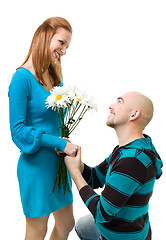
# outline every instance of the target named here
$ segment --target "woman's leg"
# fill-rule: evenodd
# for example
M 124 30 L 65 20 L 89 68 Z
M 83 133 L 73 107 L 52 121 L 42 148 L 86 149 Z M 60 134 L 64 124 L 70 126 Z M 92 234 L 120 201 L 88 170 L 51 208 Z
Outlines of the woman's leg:
M 32 217 L 30 218 L 26 217 L 26 233 L 25 240 L 42 240 L 44 239 L 47 232 L 47 225 L 49 216 L 45 216 L 43 217 Z
M 93 216 L 90 214 L 91 215 L 87 215 L 79 219 L 76 224 L 75 229 L 79 238 L 82 240 L 100 240 L 101 238 L 101 236 L 98 230 L 97 230 Z
M 58 210 L 53 213 L 53 215 L 55 219 L 55 225 L 51 235 L 50 240 L 66 240 L 70 232 L 73 228 L 75 224 L 73 213 L 73 204 L 72 204 Z

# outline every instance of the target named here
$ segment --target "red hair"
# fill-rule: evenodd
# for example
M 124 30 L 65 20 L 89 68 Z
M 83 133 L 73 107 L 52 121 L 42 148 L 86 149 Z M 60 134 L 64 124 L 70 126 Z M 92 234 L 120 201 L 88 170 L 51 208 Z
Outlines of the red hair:
M 50 45 L 52 38 L 55 34 L 58 28 L 63 28 L 67 30 L 71 33 L 72 33 L 72 28 L 70 24 L 66 19 L 59 17 L 53 17 L 46 20 L 39 26 L 34 34 L 28 54 L 25 60 L 21 66 L 19 67 L 22 67 L 28 60 L 31 55 L 32 55 L 32 59 L 33 67 L 35 71 L 36 75 L 36 77 L 41 84 L 45 86 L 45 83 L 43 77 L 43 73 L 48 69 L 51 78 L 53 82 L 53 85 L 56 86 L 60 85 L 61 81 L 62 74 L 61 65 L 61 58 L 60 58 L 56 61 L 56 65 L 51 63 L 50 54 Z

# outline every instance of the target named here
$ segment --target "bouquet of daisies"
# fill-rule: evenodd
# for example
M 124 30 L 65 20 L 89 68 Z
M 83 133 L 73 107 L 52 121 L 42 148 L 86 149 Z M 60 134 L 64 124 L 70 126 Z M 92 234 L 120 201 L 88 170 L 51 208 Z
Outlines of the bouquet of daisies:
M 83 118 L 83 117 L 88 110 L 97 110 L 97 107 L 94 101 L 93 97 L 88 97 L 87 93 L 74 86 L 64 86 L 60 87 L 55 87 L 50 91 L 51 93 L 48 97 L 46 101 L 46 107 L 58 112 L 59 121 L 60 125 L 60 128 L 62 132 L 62 137 L 64 137 L 68 138 L 71 133 L 72 133 L 79 123 Z M 63 185 L 64 195 L 67 187 L 69 191 L 69 187 L 67 179 L 67 170 L 66 166 L 64 162 L 64 154 L 60 154 L 59 157 L 58 169 L 56 178 L 53 190 L 54 193 L 54 190 L 57 183 L 59 191 L 61 189 L 61 185 Z

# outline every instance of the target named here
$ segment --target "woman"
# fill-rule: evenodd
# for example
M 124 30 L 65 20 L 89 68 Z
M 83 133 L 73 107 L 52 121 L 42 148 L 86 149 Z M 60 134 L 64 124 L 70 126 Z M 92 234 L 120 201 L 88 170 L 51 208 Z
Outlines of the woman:
M 71 179 L 68 172 L 68 179 L 70 187 L 70 191 L 67 190 L 64 196 L 63 188 L 59 193 L 57 187 L 53 194 L 53 188 L 56 176 L 58 163 L 58 156 L 56 152 L 57 149 L 69 155 L 75 155 L 77 146 L 61 138 L 61 133 L 59 129 L 58 115 L 57 112 L 46 108 L 45 102 L 50 93 L 48 92 L 55 86 L 62 86 L 61 57 L 65 54 L 71 40 L 72 30 L 71 26 L 64 18 L 54 17 L 48 19 L 38 27 L 34 35 L 27 58 L 21 66 L 17 70 L 13 76 L 9 89 L 10 124 L 12 139 L 21 151 L 20 157 L 18 163 L 17 172 L 19 183 L 21 200 L 24 213 L 26 217 L 26 235 L 25 240 L 43 240 L 47 231 L 47 224 L 49 216 L 52 212 L 55 219 L 55 225 L 51 235 L 50 240 L 65 240 L 72 229 L 74 225 L 74 221 L 72 204 L 73 200 L 71 188 Z

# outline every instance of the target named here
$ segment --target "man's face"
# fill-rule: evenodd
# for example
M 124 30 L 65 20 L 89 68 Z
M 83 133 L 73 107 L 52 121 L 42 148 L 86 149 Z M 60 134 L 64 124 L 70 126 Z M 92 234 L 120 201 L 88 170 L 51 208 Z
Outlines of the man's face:
M 115 103 L 110 105 L 109 107 L 110 113 L 106 122 L 107 125 L 111 127 L 116 129 L 117 127 L 124 126 L 129 122 L 129 119 L 131 115 L 133 109 L 132 106 L 132 97 L 130 93 L 127 93 L 122 96 L 117 98 L 116 102 Z

